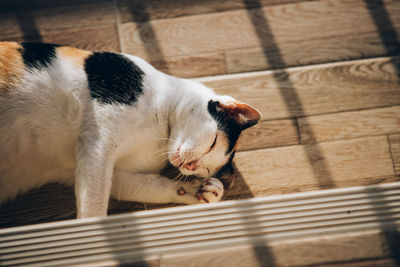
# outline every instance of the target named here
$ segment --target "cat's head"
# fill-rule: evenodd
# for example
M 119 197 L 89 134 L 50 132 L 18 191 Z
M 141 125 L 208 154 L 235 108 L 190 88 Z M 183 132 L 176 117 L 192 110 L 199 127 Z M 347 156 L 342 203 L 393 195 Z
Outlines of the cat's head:
M 238 142 L 239 137 L 242 131 L 256 124 L 260 118 L 260 113 L 250 105 L 240 102 L 229 96 L 222 96 L 204 91 L 200 94 L 196 94 L 195 98 L 190 101 L 183 101 L 178 107 L 176 111 L 177 115 L 175 123 L 176 127 L 171 130 L 169 149 L 169 161 L 185 175 L 194 175 L 200 177 L 215 177 L 227 182 L 226 187 L 230 187 L 233 183 L 230 179 L 233 173 L 232 162 Z

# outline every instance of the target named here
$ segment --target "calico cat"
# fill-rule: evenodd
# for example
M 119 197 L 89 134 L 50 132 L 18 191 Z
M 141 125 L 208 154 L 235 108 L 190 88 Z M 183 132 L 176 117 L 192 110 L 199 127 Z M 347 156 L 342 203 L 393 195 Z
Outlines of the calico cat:
M 211 88 L 190 80 L 177 78 L 158 71 L 142 59 L 131 55 L 107 52 L 90 52 L 66 46 L 40 43 L 28 43 L 0 42 L 0 203 L 49 182 L 58 182 L 74 185 L 78 217 L 106 216 L 110 196 L 123 200 L 156 203 L 181 203 L 188 204 L 219 201 L 225 190 L 220 180 L 232 174 L 232 160 L 241 131 L 257 123 L 261 116 L 257 110 L 228 96 L 216 95 Z M 158 174 L 169 163 L 178 168 L 183 175 L 193 175 L 204 178 L 201 182 L 177 182 Z

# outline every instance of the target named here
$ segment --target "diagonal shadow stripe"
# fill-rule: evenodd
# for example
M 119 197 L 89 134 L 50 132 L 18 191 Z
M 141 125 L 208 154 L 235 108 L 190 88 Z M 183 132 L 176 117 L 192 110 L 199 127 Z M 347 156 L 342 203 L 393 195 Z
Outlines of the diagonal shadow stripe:
M 289 75 L 283 68 L 286 66 L 279 48 L 275 40 L 267 18 L 261 8 L 262 8 L 260 1 L 248 0 L 244 0 L 244 4 L 247 10 L 248 16 L 258 37 L 260 44 L 263 48 L 264 56 L 268 63 L 269 62 L 272 68 L 276 70 L 273 75 L 278 86 L 282 97 L 286 105 L 291 117 L 296 118 L 296 117 L 305 116 L 304 109 L 294 86 L 289 79 Z M 322 152 L 317 144 L 303 146 L 304 150 L 313 172 L 314 176 L 318 181 L 320 188 L 332 188 L 336 187 L 335 183 L 330 173 Z M 306 122 L 303 127 L 306 127 L 305 131 L 309 132 L 310 138 L 312 140 L 316 140 L 312 130 L 308 127 Z M 253 9 L 256 5 L 257 9 Z M 273 54 L 269 53 L 273 50 Z
M 365 4 L 376 27 L 379 33 L 382 44 L 386 50 L 386 54 L 390 54 L 394 50 L 393 54 L 397 55 L 400 54 L 400 44 L 398 35 L 394 25 L 386 8 L 382 0 L 366 0 Z M 400 231 L 397 229 L 392 229 L 391 231 L 387 231 L 382 227 L 383 235 L 385 239 L 390 254 L 393 257 L 395 265 L 400 267 Z M 398 76 L 398 82 L 400 86 L 400 66 L 397 61 L 392 61 L 395 69 Z M 390 207 L 385 207 L 385 210 L 390 210 Z M 375 209 L 378 211 L 378 208 Z
M 24 11 L 25 12 L 20 11 L 16 14 L 16 18 L 23 36 L 24 41 L 29 42 L 43 42 L 43 39 L 39 30 L 36 23 L 35 19 L 31 13 L 28 10 Z
M 154 30 L 151 24 L 151 17 L 147 10 L 145 1 L 141 7 L 140 15 L 141 13 L 140 18 L 136 19 L 138 12 L 134 3 L 130 7 L 130 12 L 134 20 L 137 25 L 138 33 L 141 40 L 146 51 L 147 56 L 150 63 L 155 64 L 165 72 L 169 73 L 169 67 L 161 48 L 160 43 Z
M 400 47 L 399 38 L 397 32 L 393 23 L 390 17 L 382 0 L 366 0 L 365 4 L 376 27 L 380 36 L 381 42 L 384 47 L 385 47 L 387 54 L 400 55 Z M 399 77 L 400 79 L 400 66 L 396 64 L 393 64 L 397 71 Z
M 251 21 L 258 38 L 263 49 L 265 59 L 270 63 L 272 69 L 281 69 L 286 66 L 278 46 L 276 43 L 267 19 L 261 8 L 262 8 L 260 1 L 244 0 L 243 2 L 246 8 L 248 17 Z M 303 116 L 305 114 L 300 100 L 293 85 L 289 79 L 289 74 L 284 70 L 274 71 L 274 78 L 280 90 L 280 93 L 290 113 L 291 117 Z M 308 145 L 303 148 L 315 176 L 318 180 L 320 188 L 332 188 L 336 186 L 329 172 L 321 150 L 319 149 L 318 145 Z M 270 249 L 265 245 L 261 245 L 253 244 L 254 252 L 261 266 L 264 266 L 265 262 L 265 255 L 268 255 L 269 261 L 269 266 L 275 266 L 276 262 Z M 311 138 L 314 139 L 311 129 L 308 129 Z M 269 54 L 269 50 L 274 51 L 274 55 Z M 298 110 L 294 111 L 293 107 L 294 107 Z

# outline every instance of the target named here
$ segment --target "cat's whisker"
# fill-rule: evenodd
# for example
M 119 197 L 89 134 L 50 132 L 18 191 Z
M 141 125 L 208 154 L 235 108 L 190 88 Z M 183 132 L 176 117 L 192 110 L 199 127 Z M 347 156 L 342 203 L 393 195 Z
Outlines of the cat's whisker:
M 155 137 L 150 139 L 155 140 L 166 140 L 176 142 L 177 140 L 173 138 L 169 137 Z
M 155 155 L 160 156 L 167 156 L 167 159 L 169 157 L 170 153 L 168 152 L 158 152 L 160 153 L 155 153 Z
M 162 155 L 173 154 L 169 151 L 161 151 L 163 150 L 157 152 L 157 153 Z
M 178 174 L 172 178 L 170 179 L 173 181 L 177 181 L 177 180 L 179 176 L 179 174 Z
M 165 161 L 169 160 L 169 158 L 167 157 L 165 158 L 160 158 L 160 161 L 164 162 Z
M 185 176 L 181 173 L 179 176 L 178 183 L 182 182 L 182 180 L 184 177 Z
M 181 173 L 180 173 L 175 177 L 176 181 L 176 184 L 180 183 L 182 178 L 183 178 L 183 174 Z
M 179 173 L 173 178 L 171 179 L 173 180 L 178 180 L 181 174 Z
M 171 153 L 167 150 L 165 149 L 162 149 L 154 151 L 154 154 L 159 155 L 163 155 Z
M 182 165 L 186 165 L 189 161 L 189 159 L 186 159 L 184 160 Z
M 150 139 L 154 140 L 174 140 L 174 139 L 167 137 L 155 137 Z
M 161 149 L 154 152 L 154 153 L 158 155 L 172 154 L 169 150 L 163 149 Z
M 189 176 L 188 175 L 184 175 L 185 177 L 184 182 L 187 182 L 189 178 Z
M 186 183 L 189 176 L 185 175 L 183 175 L 183 183 Z

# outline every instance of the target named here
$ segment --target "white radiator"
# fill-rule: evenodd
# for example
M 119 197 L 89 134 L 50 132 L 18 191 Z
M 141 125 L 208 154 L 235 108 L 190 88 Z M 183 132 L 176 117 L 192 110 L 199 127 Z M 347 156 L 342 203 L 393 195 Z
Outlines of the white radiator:
M 325 236 L 329 235 L 370 230 L 387 231 L 397 231 L 400 225 L 400 182 L 375 186 L 366 186 L 328 190 L 222 202 L 213 204 L 194 205 L 131 213 L 107 217 L 65 221 L 4 229 L 0 230 L 0 265 L 57 266 L 69 266 L 77 264 L 87 264 L 91 266 L 99 266 L 103 263 L 140 262 L 151 256 L 160 257 L 176 253 L 197 252 L 204 250 L 212 250 L 250 245 L 254 247 L 261 246 L 273 242 Z M 386 250 L 381 256 L 392 256 Z

